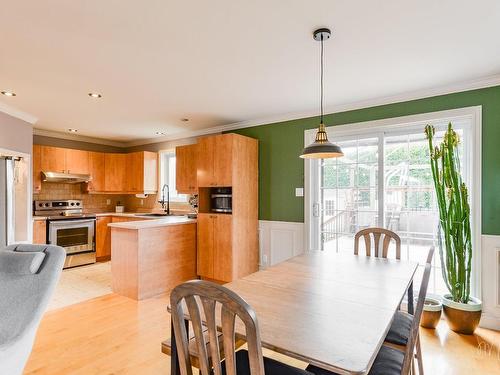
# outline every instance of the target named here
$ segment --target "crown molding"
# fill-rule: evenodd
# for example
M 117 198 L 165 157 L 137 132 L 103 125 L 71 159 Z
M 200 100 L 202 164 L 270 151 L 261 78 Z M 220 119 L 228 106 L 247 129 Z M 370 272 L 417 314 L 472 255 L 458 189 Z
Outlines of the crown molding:
M 61 132 L 53 131 L 43 129 L 33 128 L 33 134 L 35 135 L 44 136 L 54 138 L 70 140 L 88 143 L 98 144 L 117 147 L 123 148 L 127 147 L 127 143 L 123 142 L 108 140 L 100 138 L 91 137 L 80 135 L 70 134 Z
M 333 106 L 327 106 L 325 109 L 325 114 L 330 114 L 361 109 L 427 98 L 449 94 L 496 86 L 500 86 L 500 74 L 490 76 L 434 88 L 421 90 L 389 96 Z M 193 131 L 184 132 L 159 138 L 153 138 L 126 142 L 127 146 L 138 146 L 146 144 L 166 142 L 183 138 L 194 137 L 244 128 L 264 125 L 318 116 L 317 110 L 308 110 L 310 111 L 295 112 L 258 119 L 250 120 Z
M 294 112 L 257 119 L 249 120 L 223 125 L 190 131 L 181 132 L 166 136 L 128 141 L 121 142 L 83 136 L 50 131 L 39 129 L 34 129 L 35 134 L 53 137 L 107 145 L 124 148 L 172 141 L 187 138 L 196 137 L 244 128 L 265 125 L 318 116 L 317 110 L 308 110 L 310 111 Z M 397 103 L 455 93 L 496 86 L 500 86 L 500 74 L 494 75 L 452 84 L 435 88 L 420 90 L 389 96 L 327 107 L 325 109 L 325 114 L 330 114 Z
M 11 116 L 27 122 L 32 125 L 36 123 L 38 120 L 36 117 L 30 114 L 17 109 L 3 102 L 0 102 L 0 112 L 2 112 Z

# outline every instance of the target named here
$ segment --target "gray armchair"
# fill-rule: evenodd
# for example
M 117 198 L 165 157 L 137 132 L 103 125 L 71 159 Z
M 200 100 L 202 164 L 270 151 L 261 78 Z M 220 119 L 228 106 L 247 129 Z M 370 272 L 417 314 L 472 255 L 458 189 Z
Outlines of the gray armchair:
M 56 286 L 62 270 L 65 258 L 65 251 L 62 247 L 47 245 L 24 245 L 12 245 L 0 250 L 0 374 L 18 375 L 22 373 L 31 351 L 38 326 Z

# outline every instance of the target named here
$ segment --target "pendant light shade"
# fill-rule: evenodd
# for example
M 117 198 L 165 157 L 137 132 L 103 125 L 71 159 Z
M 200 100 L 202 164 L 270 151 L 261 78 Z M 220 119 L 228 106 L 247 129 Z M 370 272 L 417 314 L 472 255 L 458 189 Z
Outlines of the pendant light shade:
M 332 143 L 328 141 L 327 134 L 325 129 L 325 125 L 321 123 L 314 142 L 306 147 L 304 149 L 300 157 L 305 158 L 313 159 L 314 158 L 318 159 L 319 158 L 323 159 L 328 158 L 335 158 L 340 157 L 344 155 L 339 146 Z
M 320 117 L 320 123 L 318 131 L 317 130 L 315 141 L 311 144 L 305 147 L 300 157 L 302 158 L 315 159 L 336 158 L 344 155 L 340 147 L 330 142 L 329 142 L 325 126 L 323 122 L 323 41 L 329 39 L 331 35 L 331 30 L 324 28 L 316 30 L 313 34 L 313 38 L 317 41 L 321 41 L 321 58 L 320 91 L 320 99 L 321 97 L 320 106 L 321 110 Z

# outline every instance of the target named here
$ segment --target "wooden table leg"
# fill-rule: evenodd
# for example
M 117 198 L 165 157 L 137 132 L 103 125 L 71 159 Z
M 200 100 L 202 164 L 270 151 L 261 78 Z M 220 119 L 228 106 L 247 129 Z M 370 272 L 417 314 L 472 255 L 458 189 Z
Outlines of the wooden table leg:
M 413 280 L 412 280 L 408 289 L 408 293 L 407 291 L 408 297 L 408 313 L 412 315 L 414 315 L 414 307 L 413 288 Z
M 174 328 L 173 323 L 171 317 L 171 375 L 180 375 L 180 372 L 178 356 L 177 351 L 176 342 L 174 334 Z M 186 330 L 187 337 L 189 337 L 189 321 L 185 319 L 184 322 L 185 322 Z

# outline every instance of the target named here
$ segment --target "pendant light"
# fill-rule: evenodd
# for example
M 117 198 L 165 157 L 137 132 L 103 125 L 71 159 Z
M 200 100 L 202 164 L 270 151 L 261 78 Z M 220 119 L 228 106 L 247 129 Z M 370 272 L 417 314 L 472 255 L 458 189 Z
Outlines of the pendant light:
M 300 157 L 303 158 L 313 158 L 317 159 L 330 158 L 335 158 L 343 156 L 344 154 L 339 146 L 329 142 L 325 126 L 323 122 L 323 47 L 323 42 L 331 37 L 331 31 L 326 28 L 317 29 L 313 34 L 313 38 L 321 43 L 320 93 L 320 99 L 321 97 L 320 108 L 321 111 L 319 128 L 314 142 L 306 147 L 304 149 Z

